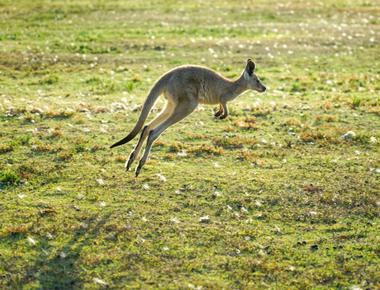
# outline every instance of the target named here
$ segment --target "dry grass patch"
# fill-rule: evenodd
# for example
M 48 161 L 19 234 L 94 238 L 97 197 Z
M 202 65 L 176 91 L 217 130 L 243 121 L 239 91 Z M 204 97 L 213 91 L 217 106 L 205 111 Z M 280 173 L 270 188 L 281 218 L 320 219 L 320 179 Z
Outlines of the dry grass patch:
M 26 164 L 22 164 L 17 168 L 17 172 L 21 179 L 27 179 L 31 178 L 35 173 L 36 175 L 37 169 L 31 166 Z
M 89 148 L 90 152 L 96 152 L 98 151 L 107 149 L 108 147 L 97 144 L 93 145 L 90 149 Z
M 124 155 L 118 155 L 114 157 L 114 161 L 118 163 L 125 163 L 128 157 Z
M 31 226 L 28 224 L 22 224 L 24 225 L 20 225 L 10 226 L 6 227 L 1 231 L 0 236 L 5 237 L 9 235 L 12 236 L 22 235 L 26 235 L 30 230 Z
M 224 154 L 224 152 L 223 148 L 219 147 L 216 147 L 212 145 L 203 144 L 201 145 L 196 145 L 190 146 L 187 148 L 188 152 L 196 155 L 197 156 L 210 155 L 214 155 L 219 156 Z
M 85 113 L 90 112 L 94 114 L 97 114 L 110 112 L 110 109 L 106 107 L 102 106 L 97 106 L 87 103 L 79 103 L 81 104 L 77 105 L 75 109 L 77 113 L 78 112 Z
M 60 145 L 54 146 L 53 146 L 49 144 L 42 143 L 38 143 L 31 146 L 31 151 L 37 153 L 55 153 L 61 150 L 62 150 L 62 147 Z
M 68 161 L 72 159 L 73 155 L 73 152 L 72 152 L 68 150 L 64 150 L 64 151 L 58 153 L 55 159 L 55 161 L 60 162 L 64 161 Z
M 66 119 L 70 118 L 74 115 L 74 111 L 72 110 L 66 109 L 68 110 L 60 109 L 56 109 L 58 110 L 52 109 L 45 111 L 40 115 L 44 118 L 57 119 Z
M 303 190 L 308 193 L 318 193 L 323 191 L 323 188 L 319 186 L 311 184 L 308 184 L 303 186 Z
M 378 116 L 380 116 L 380 105 L 376 106 L 372 106 L 367 109 L 367 112 L 372 113 Z
M 237 159 L 241 161 L 247 161 L 251 163 L 258 164 L 258 157 L 254 152 L 247 150 L 240 150 L 238 154 Z
M 318 122 L 335 122 L 337 119 L 338 118 L 334 115 L 316 115 L 315 120 Z
M 255 139 L 243 136 L 239 136 L 229 137 L 225 136 L 223 137 L 216 137 L 212 139 L 213 144 L 218 147 L 221 147 L 225 149 L 239 149 L 244 147 L 245 146 L 252 146 L 258 143 Z
M 7 144 L 0 144 L 0 154 L 2 154 L 10 152 L 14 150 L 14 149 L 13 145 Z
M 252 130 L 257 130 L 258 128 L 258 126 L 256 122 L 256 118 L 254 117 L 246 117 L 242 119 L 238 119 L 233 122 L 233 125 L 239 128 L 249 130 L 254 129 Z
M 314 142 L 312 143 L 314 143 L 318 141 L 330 141 L 332 140 L 331 136 L 327 136 L 324 132 L 317 130 L 309 129 L 300 133 L 300 137 L 301 141 L 308 143 Z
M 57 128 L 49 129 L 48 132 L 48 136 L 46 137 L 51 138 L 61 138 L 63 135 L 63 133 L 60 128 L 56 127 Z
M 207 139 L 210 137 L 204 134 L 191 132 L 186 132 L 186 138 L 189 140 L 194 140 L 199 139 L 197 140 Z
M 165 145 L 168 147 L 169 152 L 174 153 L 180 152 L 184 150 L 187 146 L 185 144 L 177 142 L 174 142 L 168 145 L 169 146 Z M 161 146 L 165 146 L 164 144 L 166 143 L 161 143 Z
M 301 121 L 295 118 L 290 118 L 284 121 L 282 125 L 284 126 L 291 127 L 302 127 L 303 125 Z
M 24 108 L 18 108 L 10 107 L 10 109 L 9 107 L 5 113 L 5 116 L 8 117 L 20 116 L 21 115 L 27 112 L 27 109 L 23 107 Z
M 326 101 L 325 100 L 321 106 L 321 108 L 325 111 L 330 111 L 328 110 L 332 109 L 333 105 L 332 105 L 331 101 L 327 100 Z

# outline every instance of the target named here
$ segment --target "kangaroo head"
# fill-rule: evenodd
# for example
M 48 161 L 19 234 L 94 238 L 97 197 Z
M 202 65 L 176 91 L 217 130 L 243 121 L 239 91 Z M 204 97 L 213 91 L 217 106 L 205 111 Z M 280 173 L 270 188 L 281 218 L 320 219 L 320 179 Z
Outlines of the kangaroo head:
M 250 59 L 248 59 L 247 62 L 246 67 L 243 74 L 244 75 L 244 79 L 246 80 L 248 88 L 260 92 L 265 92 L 266 88 L 261 82 L 255 73 L 255 68 L 256 66 L 254 62 Z

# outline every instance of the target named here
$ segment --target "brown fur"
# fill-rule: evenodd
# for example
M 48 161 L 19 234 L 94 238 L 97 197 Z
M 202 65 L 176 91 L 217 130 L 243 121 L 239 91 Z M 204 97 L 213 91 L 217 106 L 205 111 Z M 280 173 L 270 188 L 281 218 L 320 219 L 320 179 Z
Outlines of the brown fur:
M 170 126 L 178 122 L 190 114 L 200 104 L 220 104 L 220 109 L 214 116 L 224 120 L 228 115 L 227 102 L 234 99 L 248 89 L 256 90 L 263 93 L 266 89 L 254 73 L 255 65 L 253 61 L 248 59 L 246 67 L 240 77 L 235 80 L 230 80 L 222 76 L 216 72 L 208 68 L 200 66 L 189 65 L 177 67 L 163 75 L 155 84 L 152 88 L 144 104 L 139 119 L 130 134 L 121 140 L 111 146 L 111 148 L 117 146 L 127 143 L 131 140 L 140 132 L 147 117 L 150 111 L 158 97 L 163 94 L 167 100 L 166 106 L 156 118 L 143 128 L 138 143 L 132 152 L 126 164 L 127 171 L 133 162 L 138 156 L 145 139 L 147 139 L 146 147 L 143 156 L 140 160 L 136 170 L 137 177 L 146 161 L 154 141 L 158 138 L 160 134 Z

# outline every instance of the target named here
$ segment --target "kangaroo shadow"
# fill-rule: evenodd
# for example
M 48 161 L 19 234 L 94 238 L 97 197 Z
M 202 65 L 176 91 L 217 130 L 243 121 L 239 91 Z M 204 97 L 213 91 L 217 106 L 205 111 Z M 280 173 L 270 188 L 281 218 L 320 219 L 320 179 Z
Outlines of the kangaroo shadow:
M 96 238 L 101 228 L 105 225 L 111 214 L 107 214 L 99 219 L 94 216 L 88 219 L 91 221 L 86 229 L 81 229 L 74 232 L 72 238 L 63 246 L 57 249 L 56 254 L 52 257 L 46 259 L 46 254 L 42 251 L 35 264 L 27 271 L 26 275 L 23 279 L 23 284 L 31 280 L 36 280 L 39 282 L 38 289 L 83 289 L 83 282 L 84 282 L 80 276 L 81 269 L 77 262 L 84 246 L 91 245 Z

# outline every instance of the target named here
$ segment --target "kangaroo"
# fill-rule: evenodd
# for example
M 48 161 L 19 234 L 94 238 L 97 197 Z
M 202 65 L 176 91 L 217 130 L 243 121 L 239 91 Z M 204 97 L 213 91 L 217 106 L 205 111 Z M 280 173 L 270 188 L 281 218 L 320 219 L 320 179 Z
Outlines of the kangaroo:
M 127 171 L 129 170 L 133 162 L 138 156 L 145 140 L 147 139 L 145 150 L 143 155 L 135 171 L 135 176 L 138 176 L 147 159 L 154 141 L 169 127 L 183 119 L 195 110 L 199 103 L 204 104 L 219 104 L 219 109 L 214 116 L 219 119 L 225 119 L 228 115 L 227 101 L 228 102 L 233 100 L 247 90 L 251 89 L 260 92 L 265 92 L 266 88 L 255 74 L 255 63 L 250 59 L 248 59 L 244 70 L 239 78 L 235 80 L 230 80 L 222 76 L 216 72 L 206 67 L 191 65 L 180 66 L 173 69 L 162 75 L 156 82 L 151 89 L 143 105 L 141 113 L 137 122 L 133 129 L 126 137 L 112 145 L 111 148 L 124 144 L 130 141 L 141 131 L 141 134 L 137 144 L 131 153 L 128 160 L 125 165 Z M 167 102 L 161 113 L 141 130 L 150 111 L 156 101 L 162 93 L 165 97 Z

